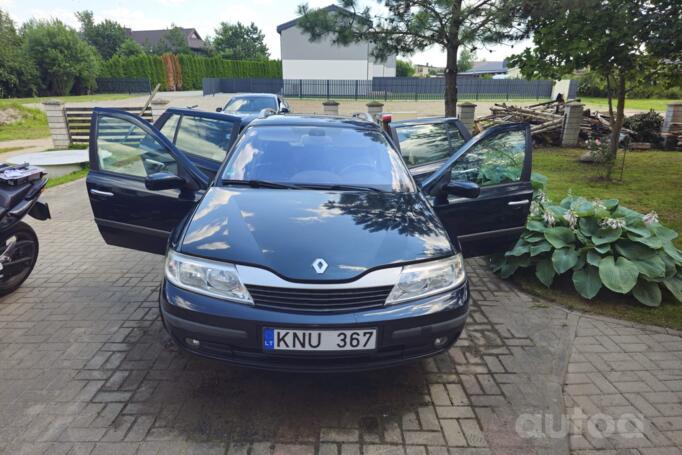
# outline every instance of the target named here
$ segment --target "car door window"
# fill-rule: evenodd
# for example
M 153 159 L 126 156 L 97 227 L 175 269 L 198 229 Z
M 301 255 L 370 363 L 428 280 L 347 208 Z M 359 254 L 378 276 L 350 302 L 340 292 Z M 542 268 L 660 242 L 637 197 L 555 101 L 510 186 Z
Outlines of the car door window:
M 455 161 L 451 169 L 451 180 L 474 182 L 483 187 L 500 184 L 517 182 L 521 180 L 525 157 L 526 138 L 524 131 L 517 130 L 504 132 L 487 138 L 476 144 L 467 152 Z
M 206 158 L 218 162 L 223 161 L 232 142 L 234 122 L 220 119 L 187 115 L 172 115 L 166 121 L 160 131 L 180 150 L 188 154 Z
M 457 127 L 449 122 L 439 122 L 437 123 L 429 123 L 400 126 L 396 127 L 397 138 L 400 144 L 401 152 L 405 161 L 409 167 L 418 166 L 443 160 L 452 155 L 465 141 Z
M 144 177 L 157 172 L 169 172 L 177 175 L 178 167 L 175 159 L 163 144 L 154 137 L 148 134 L 140 127 L 126 120 L 115 117 L 101 116 L 98 121 L 97 138 L 97 154 L 99 169 L 119 174 L 138 177 Z

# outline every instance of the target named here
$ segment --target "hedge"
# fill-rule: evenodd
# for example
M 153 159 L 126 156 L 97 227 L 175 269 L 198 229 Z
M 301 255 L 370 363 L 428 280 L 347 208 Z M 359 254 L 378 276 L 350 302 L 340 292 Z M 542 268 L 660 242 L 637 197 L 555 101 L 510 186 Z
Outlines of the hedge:
M 202 80 L 207 77 L 228 78 L 282 78 L 281 64 L 279 60 L 257 61 L 248 61 L 228 60 L 218 57 L 209 57 L 190 55 L 180 55 L 176 57 L 144 55 L 140 56 L 126 57 L 115 56 L 103 63 L 99 77 L 148 77 L 153 88 L 159 82 L 162 90 L 196 90 L 202 88 Z M 166 68 L 174 61 L 179 61 L 179 71 L 176 67 Z

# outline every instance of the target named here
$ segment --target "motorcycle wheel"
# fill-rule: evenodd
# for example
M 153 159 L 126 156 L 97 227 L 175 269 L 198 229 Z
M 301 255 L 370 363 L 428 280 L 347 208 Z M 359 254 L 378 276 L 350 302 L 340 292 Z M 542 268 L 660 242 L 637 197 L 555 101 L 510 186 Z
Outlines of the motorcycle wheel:
M 39 249 L 39 245 L 37 236 L 34 230 L 27 224 L 23 222 L 18 222 L 8 231 L 0 234 L 0 253 L 6 250 L 9 245 L 14 241 L 14 249 L 5 257 L 0 259 L 0 263 L 3 267 L 0 271 L 0 297 L 9 294 L 16 290 L 27 279 L 34 267 L 37 260 Z

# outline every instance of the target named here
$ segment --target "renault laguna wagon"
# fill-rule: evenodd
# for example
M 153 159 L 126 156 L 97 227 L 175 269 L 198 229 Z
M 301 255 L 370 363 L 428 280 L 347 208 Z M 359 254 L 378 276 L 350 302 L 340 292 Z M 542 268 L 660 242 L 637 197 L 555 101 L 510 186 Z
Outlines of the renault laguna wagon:
M 448 349 L 461 335 L 469 309 L 469 288 L 462 258 L 504 251 L 517 239 L 523 228 L 531 200 L 531 146 L 528 125 L 513 124 L 494 127 L 473 138 L 458 120 L 447 118 L 394 122 L 387 128 L 356 118 L 274 115 L 256 119 L 240 132 L 240 119 L 229 115 L 171 108 L 153 125 L 134 115 L 119 110 L 99 108 L 93 114 L 87 187 L 96 223 L 106 243 L 165 255 L 165 271 L 158 302 L 163 324 L 176 343 L 191 353 L 245 366 L 298 371 L 337 371 L 385 367 L 437 354 Z

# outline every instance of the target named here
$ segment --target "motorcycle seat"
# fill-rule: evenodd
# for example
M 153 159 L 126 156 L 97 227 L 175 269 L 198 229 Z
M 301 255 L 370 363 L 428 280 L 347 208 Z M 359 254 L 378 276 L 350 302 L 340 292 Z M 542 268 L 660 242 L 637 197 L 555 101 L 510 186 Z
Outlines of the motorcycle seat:
M 0 215 L 5 213 L 5 211 L 10 210 L 23 200 L 26 195 L 32 187 L 32 183 L 28 182 L 19 186 L 0 185 Z

